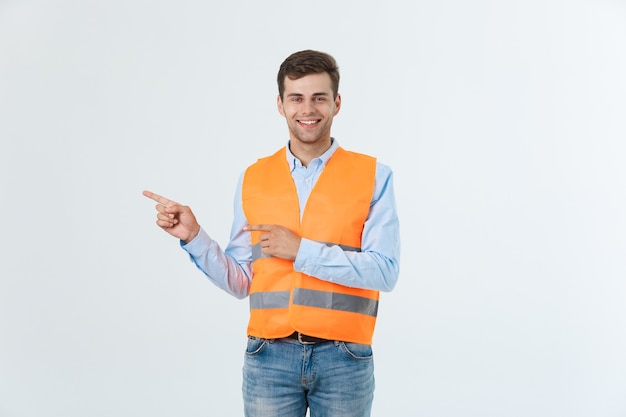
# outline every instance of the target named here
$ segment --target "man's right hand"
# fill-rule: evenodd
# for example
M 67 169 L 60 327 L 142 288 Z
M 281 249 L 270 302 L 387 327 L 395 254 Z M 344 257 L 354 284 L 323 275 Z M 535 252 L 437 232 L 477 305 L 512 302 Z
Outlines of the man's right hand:
M 143 191 L 143 195 L 157 202 L 156 208 L 157 212 L 157 219 L 156 224 L 171 235 L 187 243 L 194 239 L 198 234 L 200 230 L 200 226 L 196 220 L 195 216 L 189 207 L 180 204 L 150 191 Z

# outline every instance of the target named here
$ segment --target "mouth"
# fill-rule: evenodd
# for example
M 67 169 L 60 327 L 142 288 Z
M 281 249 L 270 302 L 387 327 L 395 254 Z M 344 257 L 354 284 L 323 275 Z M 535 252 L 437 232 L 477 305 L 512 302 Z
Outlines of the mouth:
M 316 126 L 321 120 L 320 119 L 317 119 L 313 120 L 297 120 L 298 123 L 302 126 L 307 128 Z

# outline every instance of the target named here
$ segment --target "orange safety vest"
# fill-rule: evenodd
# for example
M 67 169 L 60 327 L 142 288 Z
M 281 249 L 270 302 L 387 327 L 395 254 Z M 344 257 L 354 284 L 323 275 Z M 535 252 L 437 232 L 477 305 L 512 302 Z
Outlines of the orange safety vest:
M 339 245 L 345 250 L 360 251 L 362 230 L 368 215 L 374 188 L 376 168 L 376 158 L 338 148 L 322 172 L 309 197 L 301 220 L 297 193 L 285 155 L 285 147 L 271 156 L 260 159 L 245 171 L 242 188 L 242 202 L 243 210 L 249 224 L 277 224 L 288 228 L 302 237 L 331 245 Z M 250 292 L 250 317 L 247 334 L 269 339 L 285 337 L 296 331 L 315 337 L 371 345 L 377 315 L 379 291 L 348 287 L 316 278 L 294 270 L 293 262 L 262 254 L 260 246 L 260 232 L 251 232 L 253 275 Z

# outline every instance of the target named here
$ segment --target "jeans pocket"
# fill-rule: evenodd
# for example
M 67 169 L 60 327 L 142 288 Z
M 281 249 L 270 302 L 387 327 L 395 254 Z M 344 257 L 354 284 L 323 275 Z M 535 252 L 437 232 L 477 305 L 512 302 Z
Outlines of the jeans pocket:
M 369 360 L 373 358 L 373 353 L 371 345 L 345 342 L 340 342 L 340 346 L 342 351 L 351 358 L 357 360 Z
M 262 351 L 267 341 L 266 339 L 260 338 L 253 336 L 249 336 L 248 339 L 245 353 L 250 356 L 255 355 Z

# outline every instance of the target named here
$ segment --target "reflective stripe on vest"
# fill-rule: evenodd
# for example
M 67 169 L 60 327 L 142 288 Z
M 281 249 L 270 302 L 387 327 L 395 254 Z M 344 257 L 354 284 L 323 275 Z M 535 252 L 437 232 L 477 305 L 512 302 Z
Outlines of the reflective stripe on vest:
M 289 305 L 290 291 L 276 291 L 274 292 L 263 292 L 250 294 L 250 309 L 261 309 L 284 308 L 288 308 Z
M 378 301 L 373 299 L 358 296 L 299 288 L 295 288 L 294 293 L 293 304 L 355 313 L 364 314 L 369 316 L 376 317 L 378 309 Z M 250 309 L 261 309 L 288 308 L 289 302 L 290 291 L 280 291 L 276 292 L 263 292 L 250 294 Z

